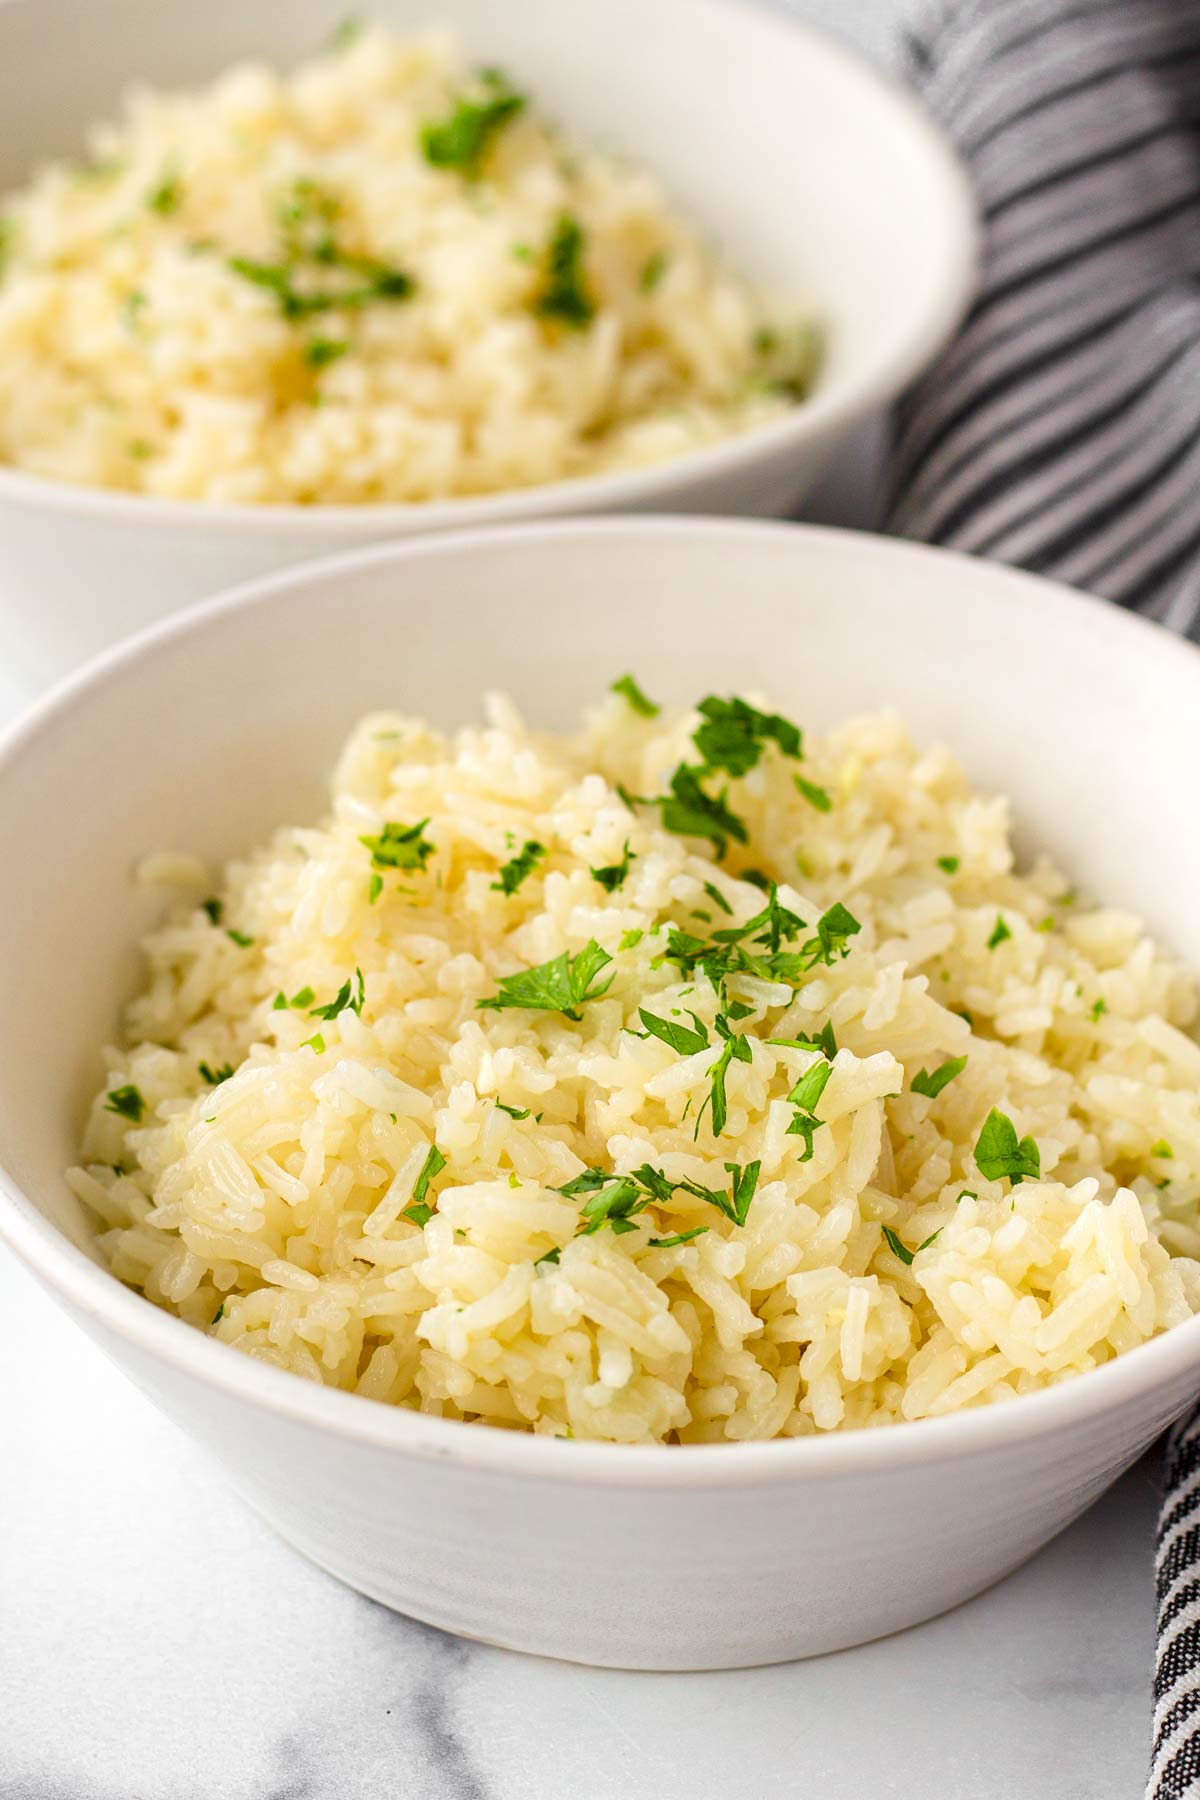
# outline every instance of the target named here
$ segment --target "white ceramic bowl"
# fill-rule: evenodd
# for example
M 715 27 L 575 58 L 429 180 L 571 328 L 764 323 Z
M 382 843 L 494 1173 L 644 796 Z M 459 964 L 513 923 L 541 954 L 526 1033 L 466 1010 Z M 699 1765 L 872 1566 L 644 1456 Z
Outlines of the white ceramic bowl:
M 717 681 L 734 692 L 756 684 L 816 728 L 865 707 L 899 704 L 919 736 L 951 742 L 981 785 L 1013 794 L 1025 848 L 1044 842 L 1090 892 L 1138 908 L 1166 942 L 1200 968 L 1200 837 L 1184 830 L 1200 748 L 1200 655 L 1152 626 L 1043 582 L 937 551 L 805 527 L 702 521 L 557 522 L 366 550 L 253 586 L 157 628 L 65 685 L 0 746 L 0 914 L 6 930 L 0 1033 L 0 1232 L 89 1335 L 222 1463 L 241 1492 L 302 1552 L 381 1602 L 461 1633 L 560 1657 L 634 1667 L 697 1668 L 768 1662 L 832 1649 L 900 1628 L 955 1604 L 1010 1571 L 1098 1495 L 1200 1388 L 1200 1318 L 1087 1375 L 1001 1407 L 870 1432 L 753 1445 L 662 1448 L 565 1443 L 429 1418 L 307 1384 L 207 1338 L 118 1284 L 89 1252 L 90 1228 L 62 1177 L 120 1005 L 138 976 L 134 947 L 162 904 L 128 882 L 132 864 L 150 848 L 188 848 L 222 859 L 321 809 L 324 782 L 343 732 L 368 707 L 416 708 L 446 727 L 475 718 L 483 689 L 505 687 L 540 725 L 567 728 L 615 672 L 632 667 L 655 695 L 685 703 Z
M 508 66 L 547 109 L 585 138 L 619 147 L 661 174 L 676 202 L 723 245 L 736 265 L 777 291 L 805 296 L 829 327 L 829 354 L 814 396 L 778 423 L 657 467 L 482 498 L 403 506 L 303 508 L 196 505 L 83 489 L 0 469 L 0 659 L 41 682 L 139 626 L 218 587 L 340 548 L 414 532 L 569 512 L 656 510 L 781 514 L 793 504 L 855 422 L 893 397 L 944 342 L 964 308 L 974 277 L 976 235 L 972 198 L 952 152 L 909 97 L 831 41 L 765 10 L 721 0 L 371 0 L 370 14 L 405 31 L 442 21 L 457 30 L 471 55 Z M 200 82 L 248 54 L 288 62 L 326 41 L 347 0 L 8 0 L 0 6 L 0 195 L 47 155 L 79 151 L 86 126 L 108 115 L 131 78 L 169 85 Z

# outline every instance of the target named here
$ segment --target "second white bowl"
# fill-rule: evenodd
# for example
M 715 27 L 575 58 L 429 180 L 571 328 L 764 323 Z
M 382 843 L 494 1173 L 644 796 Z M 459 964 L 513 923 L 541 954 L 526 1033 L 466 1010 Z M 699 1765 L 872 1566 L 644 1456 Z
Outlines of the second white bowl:
M 470 57 L 507 66 L 546 111 L 584 138 L 617 148 L 661 175 L 674 202 L 723 246 L 734 264 L 782 295 L 795 294 L 828 325 L 828 356 L 813 397 L 774 424 L 656 467 L 497 495 L 407 506 L 348 507 L 224 506 L 166 502 L 55 483 L 0 467 L 0 656 L 37 683 L 158 616 L 218 588 L 336 548 L 417 532 L 568 512 L 678 510 L 770 515 L 790 509 L 848 430 L 898 393 L 948 336 L 967 301 L 974 274 L 976 234 L 970 189 L 951 151 L 911 99 L 836 44 L 779 16 L 728 0 L 436 0 L 374 0 L 371 15 L 403 32 L 443 23 L 458 33 Z M 0 7 L 0 192 L 21 182 L 41 158 L 78 151 L 88 125 L 112 114 L 122 90 L 134 79 L 168 87 L 201 82 L 248 55 L 290 63 L 328 39 L 345 0 L 205 0 L 10 0 Z

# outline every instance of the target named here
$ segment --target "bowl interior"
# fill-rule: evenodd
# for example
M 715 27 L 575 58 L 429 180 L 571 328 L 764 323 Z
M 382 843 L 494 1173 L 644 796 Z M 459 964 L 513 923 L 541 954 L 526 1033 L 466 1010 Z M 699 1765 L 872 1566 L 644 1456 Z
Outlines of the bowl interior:
M 1193 649 L 1116 610 L 994 566 L 863 536 L 795 527 L 650 520 L 531 526 L 356 552 L 189 613 L 111 656 L 60 691 L 0 747 L 0 916 L 5 920 L 4 1003 L 0 1012 L 0 1162 L 17 1188 L 80 1245 L 90 1232 L 61 1175 L 75 1155 L 81 1108 L 100 1077 L 99 1054 L 137 977 L 136 944 L 167 902 L 129 880 L 136 862 L 151 849 L 195 850 L 217 862 L 261 842 L 277 825 L 315 817 L 341 737 L 363 711 L 384 705 L 417 711 L 443 727 L 477 719 L 485 690 L 507 689 L 534 724 L 566 729 L 615 676 L 630 668 L 657 698 L 685 704 L 708 691 L 762 690 L 806 727 L 821 728 L 863 708 L 897 707 L 920 741 L 947 740 L 980 786 L 1012 795 L 1022 851 L 1045 847 L 1088 893 L 1138 909 L 1167 944 L 1200 968 L 1200 838 L 1184 829 L 1200 742 L 1200 658 Z
M 831 42 L 769 14 L 726 0 L 527 0 L 506 7 L 482 0 L 373 0 L 366 13 L 405 32 L 443 24 L 458 33 L 471 57 L 502 65 L 575 135 L 625 152 L 661 174 L 672 197 L 749 273 L 781 293 L 810 303 L 830 328 L 822 387 L 835 394 L 845 378 L 902 366 L 901 377 L 931 351 L 961 304 L 969 249 L 969 201 L 951 155 L 911 101 Z M 345 0 L 206 0 L 202 6 L 135 0 L 11 0 L 0 8 L 0 191 L 23 180 L 39 159 L 82 151 L 87 126 L 110 115 L 132 79 L 165 86 L 200 83 L 244 56 L 263 56 L 286 66 L 326 42 L 345 13 Z

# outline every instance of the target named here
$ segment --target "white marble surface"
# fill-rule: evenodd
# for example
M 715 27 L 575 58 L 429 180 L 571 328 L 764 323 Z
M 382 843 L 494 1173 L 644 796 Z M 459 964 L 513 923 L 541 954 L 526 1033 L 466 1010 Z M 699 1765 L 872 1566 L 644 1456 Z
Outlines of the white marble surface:
M 1151 1562 L 1157 1464 L 1151 1457 L 1031 1565 L 967 1607 L 901 1637 L 811 1663 L 725 1674 L 656 1676 L 577 1669 L 462 1643 L 387 1613 L 300 1561 L 230 1495 L 201 1455 L 107 1365 L 4 1253 L 0 1251 L 0 1800 L 581 1800 L 1048 1800 L 1134 1800 L 1141 1790 L 1148 1732 L 1152 1638 Z M 820 517 L 870 523 L 878 433 L 869 430 L 848 450 L 816 499 Z M 886 56 L 898 0 L 790 0 L 792 7 Z M 0 719 L 22 702 L 0 670 Z

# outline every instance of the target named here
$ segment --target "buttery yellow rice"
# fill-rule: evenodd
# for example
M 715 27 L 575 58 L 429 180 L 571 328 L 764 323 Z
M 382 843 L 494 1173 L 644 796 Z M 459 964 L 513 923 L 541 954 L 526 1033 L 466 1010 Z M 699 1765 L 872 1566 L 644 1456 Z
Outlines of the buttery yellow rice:
M 471 69 L 445 36 L 401 38 L 371 27 L 285 72 L 243 63 L 197 92 L 132 91 L 119 122 L 96 128 L 85 165 L 52 164 L 0 204 L 0 461 L 44 477 L 176 499 L 234 503 L 358 504 L 424 501 L 503 490 L 659 462 L 778 417 L 805 391 L 814 366 L 814 337 L 728 270 L 645 172 L 571 140 L 540 115 L 514 75 Z
M 919 1419 L 1018 1396 L 1093 1368 L 1192 1315 L 1200 1304 L 1200 1066 L 1193 983 L 1125 912 L 1085 904 L 1047 861 L 1015 870 L 1005 800 L 975 793 L 946 749 L 916 749 L 895 716 L 863 717 L 802 748 L 775 716 L 745 708 L 724 753 L 700 713 L 639 712 L 631 687 L 608 695 L 574 741 L 532 734 L 505 699 L 489 700 L 486 725 L 448 739 L 406 716 L 364 719 L 334 774 L 331 811 L 211 877 L 177 858 L 152 859 L 143 875 L 182 884 L 186 896 L 144 946 L 149 970 L 91 1110 L 72 1187 L 101 1220 L 103 1251 L 117 1276 L 222 1343 L 306 1378 L 435 1415 L 576 1438 L 683 1443 L 791 1436 Z M 698 823 L 659 801 L 672 783 L 691 803 L 725 808 L 706 839 L 666 827 Z M 571 978 L 560 1010 L 486 1004 Z

